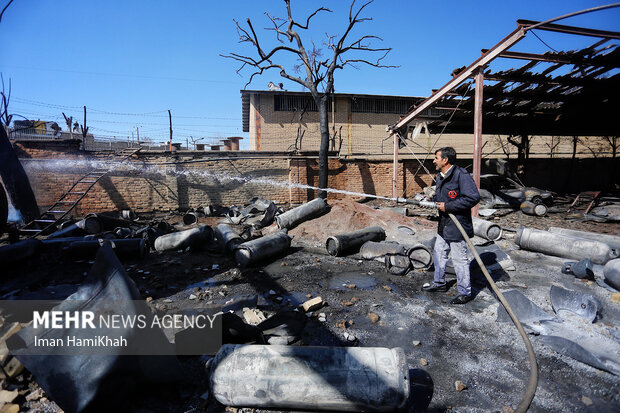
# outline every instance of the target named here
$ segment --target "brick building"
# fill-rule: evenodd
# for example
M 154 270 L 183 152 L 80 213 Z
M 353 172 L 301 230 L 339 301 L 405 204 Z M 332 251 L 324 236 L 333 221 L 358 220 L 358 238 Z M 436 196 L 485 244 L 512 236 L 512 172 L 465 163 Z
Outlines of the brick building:
M 257 151 L 297 152 L 318 150 L 320 141 L 319 120 L 317 107 L 309 92 L 241 90 L 243 131 L 249 133 L 249 150 Z M 393 153 L 393 141 L 388 138 L 387 126 L 396 123 L 401 115 L 405 114 L 415 105 L 420 103 L 425 98 L 400 96 L 335 93 L 328 107 L 328 117 L 330 128 L 330 150 L 342 157 L 365 158 L 390 158 Z M 434 148 L 453 146 L 462 158 L 472 158 L 474 141 L 473 133 L 441 133 L 441 128 L 427 129 L 424 120 L 436 121 L 439 116 L 446 113 L 448 109 L 434 108 L 427 111 L 421 118 L 419 123 L 410 125 L 407 134 L 407 146 L 400 148 L 400 156 L 425 155 Z M 530 158 L 571 158 L 575 144 L 575 156 L 579 158 L 597 157 L 612 157 L 613 148 L 606 137 L 582 137 L 575 142 L 572 136 L 535 135 L 529 137 L 528 154 Z M 517 148 L 508 142 L 508 135 L 484 134 L 482 156 L 487 158 L 516 156 Z

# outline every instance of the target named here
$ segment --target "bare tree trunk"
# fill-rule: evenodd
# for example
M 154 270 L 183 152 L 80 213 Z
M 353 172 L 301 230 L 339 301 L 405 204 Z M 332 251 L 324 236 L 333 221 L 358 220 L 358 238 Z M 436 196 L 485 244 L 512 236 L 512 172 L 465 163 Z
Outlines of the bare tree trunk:
M 329 138 L 329 130 L 327 108 L 328 98 L 329 98 L 327 94 L 323 94 L 317 103 L 319 111 L 320 132 L 321 138 L 319 152 L 319 188 L 323 189 L 328 187 L 328 160 Z M 327 192 L 320 190 L 318 196 L 322 198 L 327 198 Z

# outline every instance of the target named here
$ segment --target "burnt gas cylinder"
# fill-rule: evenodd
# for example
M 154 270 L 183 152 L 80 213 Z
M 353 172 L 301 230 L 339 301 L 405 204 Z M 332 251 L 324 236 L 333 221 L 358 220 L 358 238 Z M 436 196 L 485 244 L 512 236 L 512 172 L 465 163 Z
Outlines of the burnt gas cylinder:
M 620 250 L 620 236 L 617 236 L 592 232 L 574 230 L 565 228 L 554 227 L 550 227 L 549 232 L 560 234 L 565 236 L 569 236 L 575 238 L 580 238 L 594 240 L 600 242 L 606 243 L 612 248 Z
M 409 258 L 411 265 L 412 269 L 426 269 L 430 268 L 433 263 L 433 257 L 432 253 L 429 248 L 422 244 L 414 244 L 416 245 L 408 246 L 407 255 Z
M 235 345 L 227 344 L 222 347 L 213 360 L 211 367 L 210 382 L 211 390 L 217 400 L 224 405 L 239 407 L 245 406 L 280 409 L 334 411 L 393 411 L 404 407 L 409 397 L 409 376 L 404 351 L 400 348 L 287 346 L 271 345 Z
M 187 211 L 182 218 L 184 225 L 192 225 L 197 223 L 198 221 L 198 215 L 199 214 L 194 211 Z
M 221 247 L 226 253 L 230 253 L 234 251 L 236 247 L 240 245 L 243 241 L 237 232 L 235 232 L 231 226 L 226 224 L 218 224 L 215 229 L 215 235 Z
M 385 230 L 378 226 L 374 226 L 365 228 L 352 232 L 328 237 L 326 241 L 326 248 L 328 253 L 333 256 L 339 256 L 348 253 L 353 253 L 358 252 L 361 246 L 368 241 L 383 241 L 386 237 Z
M 88 215 L 83 219 L 71 224 L 67 224 L 59 230 L 48 236 L 48 239 L 77 236 L 84 234 L 97 234 L 103 231 L 103 225 L 101 221 L 97 216 L 93 215 Z
M 239 266 L 244 267 L 251 263 L 272 257 L 280 254 L 289 249 L 291 242 L 291 237 L 283 231 L 278 231 L 276 233 L 246 242 L 238 245 L 234 252 L 235 260 Z
M 131 238 L 127 239 L 115 239 L 107 240 L 101 239 L 76 241 L 67 245 L 62 248 L 62 253 L 65 258 L 74 259 L 86 259 L 96 256 L 100 248 L 105 242 L 109 242 L 117 256 L 120 258 L 143 258 L 148 252 L 148 247 L 145 240 L 141 238 Z
M 529 201 L 525 201 L 520 205 L 520 209 L 524 214 L 534 216 L 545 216 L 548 210 L 547 206 L 541 203 L 534 203 Z
M 593 265 L 591 260 L 586 258 L 578 262 L 564 262 L 561 272 L 567 274 L 571 274 L 581 279 L 594 279 Z
M 523 249 L 544 253 L 550 255 L 578 260 L 589 258 L 593 263 L 602 265 L 610 260 L 618 257 L 618 251 L 609 247 L 608 245 L 600 242 L 563 236 L 545 231 L 522 227 L 518 231 L 515 243 Z
M 499 225 L 476 217 L 472 217 L 473 228 L 474 230 L 474 234 L 489 240 L 494 241 L 501 239 L 503 231 Z
M 396 242 L 388 241 L 377 242 L 373 241 L 366 241 L 361 247 L 359 252 L 362 258 L 368 260 L 378 260 L 383 262 L 386 254 L 399 254 L 406 255 L 406 247 Z
M 90 217 L 94 217 L 98 219 L 102 226 L 102 230 L 113 230 L 119 227 L 128 227 L 133 223 L 127 220 L 118 218 L 104 213 L 99 214 L 93 213 L 94 214 L 89 214 L 84 218 L 86 219 Z
M 605 282 L 620 292 L 620 259 L 615 259 L 608 262 L 604 267 L 603 271 Z
M 316 199 L 292 209 L 282 214 L 275 217 L 279 229 L 290 229 L 305 221 L 316 217 L 326 211 L 328 208 L 327 202 L 322 198 L 316 198 Z
M 131 210 L 122 210 L 120 215 L 122 219 L 131 221 L 136 220 L 137 217 L 135 213 Z
M 199 248 L 208 244 L 213 240 L 213 230 L 208 226 L 201 226 L 203 227 L 194 228 L 183 231 L 162 235 L 156 238 L 154 242 L 154 246 L 155 250 L 160 251 L 184 249 L 188 247 Z

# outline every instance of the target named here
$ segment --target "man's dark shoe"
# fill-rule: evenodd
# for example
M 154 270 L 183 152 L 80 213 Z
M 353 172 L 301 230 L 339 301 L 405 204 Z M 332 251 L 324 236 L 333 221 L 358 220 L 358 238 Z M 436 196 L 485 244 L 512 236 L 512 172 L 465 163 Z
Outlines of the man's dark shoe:
M 456 297 L 451 301 L 451 304 L 464 304 L 474 299 L 472 295 L 460 295 Z
M 439 286 L 432 284 L 428 286 L 423 286 L 422 289 L 423 291 L 432 292 L 447 292 L 449 289 L 448 285 L 446 284 Z

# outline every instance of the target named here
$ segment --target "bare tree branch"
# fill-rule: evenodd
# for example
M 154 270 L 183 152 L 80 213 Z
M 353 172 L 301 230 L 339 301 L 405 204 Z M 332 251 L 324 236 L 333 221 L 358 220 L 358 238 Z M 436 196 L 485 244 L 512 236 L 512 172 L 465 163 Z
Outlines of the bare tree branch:
M 4 13 L 13 1 L 14 0 L 9 0 L 9 2 L 7 4 L 0 13 L 0 21 L 1 23 L 2 17 Z
M 322 7 L 321 7 L 314 12 L 307 18 L 305 26 L 303 26 L 295 22 L 293 22 L 293 25 L 305 30 L 307 30 L 309 26 L 309 23 L 312 17 L 313 17 L 317 14 L 322 11 L 326 11 L 327 12 L 332 13 L 332 10 Z

